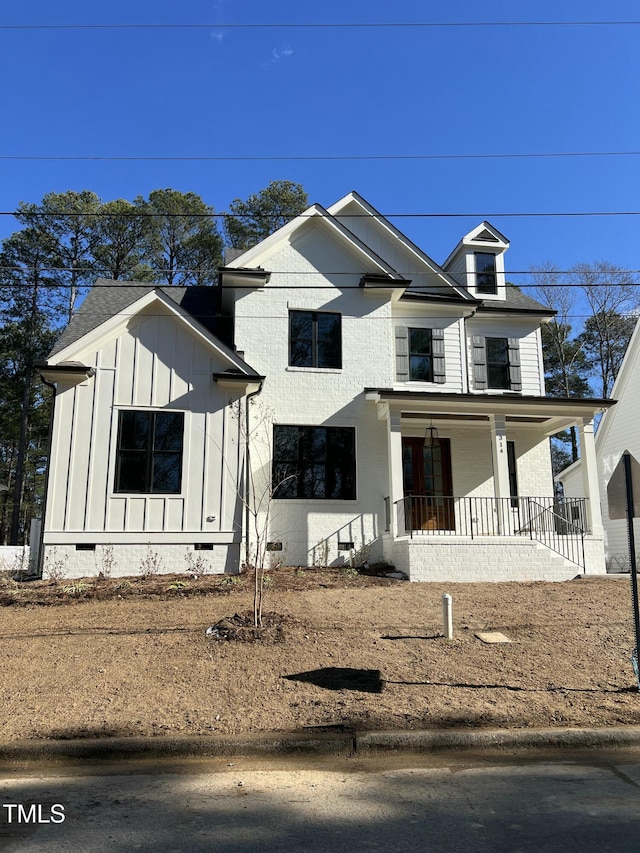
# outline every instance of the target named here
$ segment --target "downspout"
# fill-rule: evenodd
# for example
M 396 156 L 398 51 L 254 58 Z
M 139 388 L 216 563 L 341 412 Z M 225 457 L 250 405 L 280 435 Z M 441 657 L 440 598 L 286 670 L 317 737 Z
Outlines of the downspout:
M 260 379 L 259 386 L 256 390 L 246 395 L 245 400 L 245 494 L 244 498 L 245 510 L 245 563 L 248 565 L 250 541 L 250 511 L 249 507 L 250 495 L 250 466 L 251 462 L 250 457 L 249 434 L 249 419 L 250 403 L 251 399 L 261 393 L 263 385 L 263 379 Z
M 53 426 L 55 410 L 56 395 L 57 385 L 49 381 L 40 374 L 40 378 L 45 385 L 52 389 L 51 410 L 47 441 L 47 460 L 45 474 L 45 481 L 43 495 L 43 509 L 39 535 L 38 560 L 37 564 L 35 568 L 38 577 L 42 577 L 44 557 L 44 538 L 46 514 L 48 505 L 48 498 L 52 445 Z
M 463 339 L 461 342 L 461 356 L 464 360 L 464 373 L 466 384 L 466 388 L 463 388 L 463 393 L 471 393 L 471 385 L 469 367 L 469 355 L 467 345 L 468 338 L 467 333 L 467 321 L 473 318 L 477 312 L 477 307 L 468 315 L 462 317 L 462 331 Z

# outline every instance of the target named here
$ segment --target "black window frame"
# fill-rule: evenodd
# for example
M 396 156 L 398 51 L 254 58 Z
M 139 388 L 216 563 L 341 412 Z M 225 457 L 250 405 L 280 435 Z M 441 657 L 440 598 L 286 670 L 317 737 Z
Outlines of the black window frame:
M 289 309 L 289 350 L 288 365 L 295 367 L 329 369 L 342 369 L 342 342 L 341 327 L 342 315 L 337 312 L 312 311 L 293 309 Z M 337 352 L 334 358 L 327 358 L 323 353 L 321 324 L 323 319 L 328 317 L 338 319 L 338 331 Z M 293 322 L 296 317 L 306 317 L 310 322 L 310 336 L 294 336 Z M 294 356 L 294 347 L 298 344 L 307 344 L 309 353 L 308 358 L 301 362 L 298 356 Z
M 182 490 L 182 478 L 184 443 L 184 412 L 157 410 L 126 409 L 119 411 L 114 486 L 114 494 L 180 494 Z M 157 427 L 160 418 L 170 418 L 179 428 L 180 444 L 169 448 L 157 446 L 161 441 Z M 175 483 L 169 488 L 159 486 L 156 480 L 157 464 L 162 458 L 165 462 L 173 457 L 171 470 Z M 131 471 L 126 469 L 127 460 L 133 462 L 137 459 L 138 469 L 138 481 L 135 487 L 131 487 Z M 132 427 L 124 425 L 127 420 L 132 421 L 136 438 L 131 447 L 127 445 L 127 431 Z M 147 419 L 146 428 L 143 422 Z M 136 428 L 136 419 L 139 424 Z M 142 446 L 132 446 L 138 444 Z
M 332 427 L 300 425 L 273 424 L 272 494 L 275 499 L 300 500 L 356 500 L 356 444 L 355 427 Z
M 496 254 L 491 252 L 475 252 L 475 284 L 477 293 L 488 295 L 497 295 L 497 275 Z M 479 261 L 483 258 L 492 258 L 491 268 L 479 267 Z
M 415 381 L 434 382 L 433 348 L 433 332 L 431 328 L 408 327 L 408 334 L 409 381 Z M 428 346 L 425 352 L 422 352 L 413 344 L 412 339 L 415 333 L 428 336 Z M 427 375 L 418 375 L 418 364 L 428 362 Z
M 486 357 L 487 387 L 491 389 L 502 390 L 511 390 L 510 358 L 509 349 L 509 339 L 500 337 L 485 337 Z M 500 342 L 503 350 L 504 360 L 498 360 L 491 351 L 493 348 L 493 342 Z M 503 377 L 502 383 L 494 383 L 491 378 L 496 376 L 499 370 Z

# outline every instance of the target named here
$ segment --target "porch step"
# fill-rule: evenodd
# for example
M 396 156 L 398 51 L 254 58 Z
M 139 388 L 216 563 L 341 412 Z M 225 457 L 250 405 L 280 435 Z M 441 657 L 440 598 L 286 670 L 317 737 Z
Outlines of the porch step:
M 581 568 L 535 540 L 496 536 L 476 538 L 458 537 L 414 536 L 413 539 L 399 539 L 393 544 L 394 562 L 397 569 L 406 573 L 412 581 L 467 582 L 524 581 L 558 581 L 570 579 L 584 572 Z

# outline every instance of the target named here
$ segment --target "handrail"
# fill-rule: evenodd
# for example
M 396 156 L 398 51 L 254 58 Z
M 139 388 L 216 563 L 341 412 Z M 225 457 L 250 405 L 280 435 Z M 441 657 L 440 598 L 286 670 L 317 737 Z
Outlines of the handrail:
M 531 505 L 539 508 L 538 519 L 544 518 L 551 523 L 531 527 L 531 536 L 544 545 L 574 563 L 585 569 L 584 551 L 584 530 L 573 522 L 549 508 L 540 505 L 533 499 L 528 499 Z M 563 528 L 564 532 L 558 529 Z
M 587 515 L 585 498 L 570 498 L 560 501 L 552 497 L 515 497 L 509 498 L 408 495 L 394 503 L 396 530 L 401 535 L 453 535 L 474 538 L 482 536 L 529 536 L 584 569 L 584 539 Z

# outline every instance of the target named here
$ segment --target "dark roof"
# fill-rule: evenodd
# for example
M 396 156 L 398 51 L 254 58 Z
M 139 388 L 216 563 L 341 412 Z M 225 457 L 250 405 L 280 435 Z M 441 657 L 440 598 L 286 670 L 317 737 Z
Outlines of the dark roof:
M 478 305 L 479 301 L 470 296 L 468 298 L 450 289 L 426 290 L 407 290 L 400 298 L 401 300 L 414 301 L 436 302 L 453 303 L 468 306 Z
M 194 286 L 162 286 L 155 284 L 143 284 L 135 282 L 98 279 L 87 295 L 52 349 L 50 356 L 54 355 L 92 331 L 106 321 L 120 313 L 148 293 L 159 290 L 182 308 L 227 347 L 231 346 L 231 326 L 218 312 L 218 291 L 216 287 Z
M 506 299 L 502 301 L 483 300 L 478 309 L 479 312 L 490 311 L 498 311 L 509 312 L 511 311 L 533 313 L 540 315 L 555 315 L 556 311 L 524 294 L 520 289 L 513 285 L 507 283 L 506 292 Z

